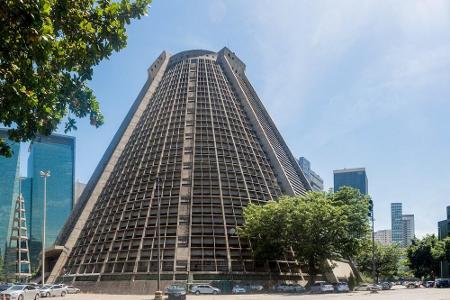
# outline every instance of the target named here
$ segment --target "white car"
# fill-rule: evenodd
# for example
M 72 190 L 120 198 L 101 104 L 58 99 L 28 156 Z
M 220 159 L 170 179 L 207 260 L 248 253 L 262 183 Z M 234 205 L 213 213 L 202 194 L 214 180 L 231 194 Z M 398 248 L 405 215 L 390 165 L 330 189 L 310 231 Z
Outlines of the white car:
M 324 281 L 317 281 L 312 285 L 310 289 L 311 293 L 332 293 L 334 292 L 334 288 L 333 285 Z
M 66 288 L 67 294 L 76 294 L 81 292 L 79 288 L 72 286 L 65 286 Z
M 247 290 L 245 288 L 238 286 L 234 286 L 232 290 L 233 295 L 234 294 L 243 293 L 247 293 Z
M 67 289 L 64 285 L 60 284 L 58 285 L 45 285 L 41 288 L 40 289 L 40 295 L 43 297 L 49 297 L 60 296 L 64 297 L 67 293 Z
M 39 299 L 40 294 L 38 289 L 31 285 L 14 285 L 12 286 L 6 290 L 0 293 L 0 299 L 17 300 L 35 300 Z
M 197 295 L 202 294 L 218 294 L 221 292 L 220 289 L 213 287 L 209 285 L 195 285 L 191 287 L 191 292 Z

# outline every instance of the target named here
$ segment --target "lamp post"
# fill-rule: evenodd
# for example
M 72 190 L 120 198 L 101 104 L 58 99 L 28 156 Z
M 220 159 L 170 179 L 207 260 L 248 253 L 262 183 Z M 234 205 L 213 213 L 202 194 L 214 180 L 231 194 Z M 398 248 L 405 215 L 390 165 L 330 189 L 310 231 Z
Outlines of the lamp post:
M 47 181 L 47 177 L 51 176 L 50 175 L 50 171 L 48 170 L 46 171 L 40 171 L 40 176 L 44 178 L 44 188 L 43 209 L 43 216 L 42 237 L 42 285 L 46 284 L 45 283 L 45 249 L 46 229 L 46 191 L 47 187 L 46 185 Z
M 376 284 L 378 283 L 377 279 L 376 279 L 375 260 L 375 247 L 374 228 L 374 211 L 373 202 L 374 201 L 370 200 L 370 212 L 372 227 L 372 272 L 375 285 Z

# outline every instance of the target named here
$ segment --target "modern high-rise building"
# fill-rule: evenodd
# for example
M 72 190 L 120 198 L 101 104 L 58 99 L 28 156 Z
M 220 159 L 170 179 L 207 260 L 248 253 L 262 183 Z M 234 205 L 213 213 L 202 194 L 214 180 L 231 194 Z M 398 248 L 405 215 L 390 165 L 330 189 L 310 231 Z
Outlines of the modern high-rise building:
M 412 214 L 406 214 L 402 215 L 402 225 L 403 237 L 403 241 L 402 243 L 404 247 L 406 247 L 412 244 L 412 240 L 415 238 L 415 234 L 414 215 Z
M 75 138 L 63 135 L 54 134 L 50 136 L 39 136 L 30 143 L 30 154 L 28 160 L 28 178 L 32 178 L 31 189 L 31 199 L 25 199 L 26 205 L 31 207 L 29 223 L 30 223 L 30 251 L 32 264 L 35 268 L 39 261 L 39 254 L 42 248 L 42 228 L 43 212 L 44 180 L 39 173 L 42 171 L 50 171 L 51 176 L 47 177 L 46 226 L 46 247 L 52 246 L 65 222 L 72 211 L 74 198 L 75 158 Z
M 391 203 L 391 222 L 392 238 L 392 242 L 401 245 L 403 245 L 403 238 L 402 217 L 402 203 Z
M 438 238 L 441 240 L 450 237 L 450 206 L 447 206 L 446 211 L 446 219 L 439 222 L 438 223 Z M 441 272 L 440 277 L 442 278 L 446 278 L 450 277 L 450 262 L 446 260 L 445 260 L 441 262 Z
M 124 284 L 132 285 L 137 293 L 155 291 L 158 268 L 162 271 L 163 286 L 172 281 L 204 281 L 237 278 L 268 279 L 268 271 L 279 279 L 304 279 L 302 271 L 288 252 L 284 260 L 267 263 L 254 261 L 249 242 L 236 236 L 236 228 L 243 224 L 243 210 L 249 203 L 264 204 L 283 195 L 301 195 L 311 189 L 298 164 L 247 78 L 244 63 L 232 52 L 226 48 L 217 53 L 203 50 L 186 51 L 173 55 L 163 52 L 148 70 L 148 79 L 89 181 L 75 209 L 56 242 L 66 248 L 56 259 L 49 281 L 57 280 L 72 281 L 80 285 L 89 281 L 89 289 L 123 292 Z M 161 251 L 161 264 L 158 264 L 158 247 Z
M 446 219 L 442 220 L 443 221 L 438 222 L 438 238 L 441 239 L 445 239 L 446 237 L 450 237 L 450 206 L 447 206 L 446 211 Z
M 309 160 L 308 160 L 304 157 L 300 157 L 298 161 L 300 167 L 304 174 L 306 178 L 310 184 L 313 191 L 323 191 L 323 179 L 316 173 L 311 169 L 311 164 Z
M 392 241 L 394 243 L 396 243 L 403 247 L 406 247 L 411 244 L 412 241 L 415 237 L 415 233 L 414 214 L 403 214 L 402 207 L 402 203 L 391 203 L 391 219 Z
M 368 195 L 368 181 L 366 173 L 365 168 L 353 168 L 351 169 L 347 169 L 335 170 L 333 171 L 334 175 L 334 191 L 337 192 L 341 187 L 345 186 L 352 187 L 359 190 L 363 194 Z
M 0 156 L 0 254 L 2 257 L 4 262 L 7 260 L 5 256 L 10 239 L 11 228 L 13 223 L 14 207 L 16 200 L 19 195 L 19 160 L 20 144 L 12 142 L 8 139 L 7 130 L 5 129 L 0 129 L 0 137 L 10 145 L 13 152 L 13 156 L 8 158 L 6 157 Z
M 374 233 L 374 240 L 384 245 L 388 245 L 392 243 L 392 231 L 390 230 L 379 230 Z

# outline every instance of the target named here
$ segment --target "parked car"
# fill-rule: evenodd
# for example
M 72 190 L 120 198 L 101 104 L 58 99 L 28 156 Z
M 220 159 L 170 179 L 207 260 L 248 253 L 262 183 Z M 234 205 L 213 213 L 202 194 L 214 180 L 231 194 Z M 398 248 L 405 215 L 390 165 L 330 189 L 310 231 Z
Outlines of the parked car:
M 406 285 L 406 288 L 419 288 L 420 286 L 420 282 L 412 281 L 410 283 L 409 281 Z
M 391 283 L 387 282 L 383 282 L 379 285 L 381 285 L 382 290 L 387 290 L 392 288 L 392 287 Z
M 191 287 L 191 292 L 197 295 L 202 294 L 218 294 L 221 292 L 220 289 L 213 287 L 209 285 L 195 285 Z
M 435 281 L 426 281 L 424 285 L 426 288 L 433 288 L 435 285 Z
M 40 289 L 40 295 L 43 297 L 49 297 L 60 296 L 64 297 L 67 293 L 67 290 L 65 286 L 61 284 L 57 284 L 59 285 L 45 285 L 41 288 Z
M 333 285 L 324 281 L 317 281 L 312 285 L 310 289 L 311 293 L 332 293 L 334 292 L 334 288 Z
M 82 291 L 78 288 L 73 286 L 65 286 L 66 288 L 67 294 L 76 294 L 81 292 Z
M 289 284 L 283 283 L 281 284 L 277 284 L 274 288 L 274 289 L 276 292 L 289 293 L 301 293 L 306 291 L 306 289 L 302 286 L 298 284 Z
M 258 284 L 253 284 L 255 285 L 250 285 L 246 286 L 247 291 L 252 292 L 259 292 L 264 290 L 264 287 L 263 286 Z
M 382 289 L 382 287 L 378 285 L 374 284 L 361 284 L 355 288 L 355 291 L 378 291 Z
M 435 282 L 435 286 L 438 288 L 443 288 L 450 287 L 450 279 L 448 278 L 437 278 Z
M 12 286 L 12 284 L 8 283 L 3 283 L 1 284 L 0 285 L 0 292 L 4 291 L 5 290 L 6 290 Z
M 232 288 L 232 293 L 234 294 L 243 293 L 247 293 L 247 290 L 244 288 L 237 285 Z
M 40 294 L 38 288 L 37 290 L 34 286 L 28 285 L 13 285 L 6 290 L 1 292 L 0 295 L 0 299 L 17 300 L 35 300 L 39 299 Z
M 169 300 L 176 300 L 174 299 L 185 300 L 186 298 L 186 290 L 184 286 L 180 285 L 173 284 L 166 288 L 165 293 L 168 297 Z
M 334 284 L 333 283 L 334 289 L 334 291 L 338 293 L 345 292 L 349 292 L 350 290 L 350 289 L 347 283 L 345 282 L 339 282 Z

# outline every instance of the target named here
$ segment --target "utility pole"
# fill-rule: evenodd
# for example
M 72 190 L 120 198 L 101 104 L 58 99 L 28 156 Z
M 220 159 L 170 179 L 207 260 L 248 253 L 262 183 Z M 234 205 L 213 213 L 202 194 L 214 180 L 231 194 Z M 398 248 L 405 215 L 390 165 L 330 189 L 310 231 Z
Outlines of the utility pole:
M 42 237 L 42 285 L 46 284 L 45 283 L 45 249 L 46 229 L 46 207 L 47 179 L 50 175 L 50 171 L 48 170 L 46 171 L 40 171 L 40 176 L 44 178 L 44 189 L 43 210 L 43 216 Z

